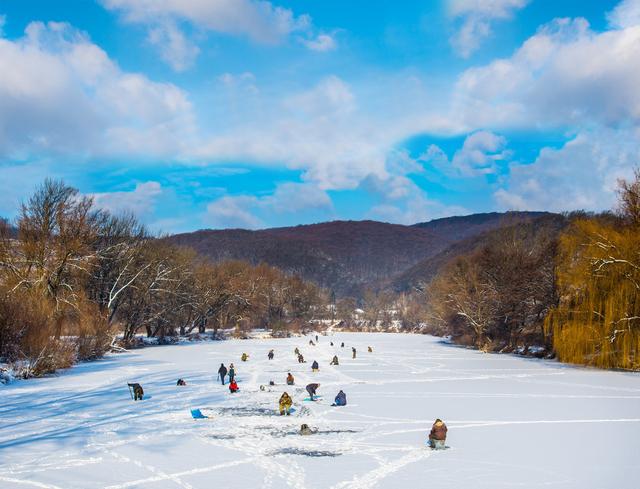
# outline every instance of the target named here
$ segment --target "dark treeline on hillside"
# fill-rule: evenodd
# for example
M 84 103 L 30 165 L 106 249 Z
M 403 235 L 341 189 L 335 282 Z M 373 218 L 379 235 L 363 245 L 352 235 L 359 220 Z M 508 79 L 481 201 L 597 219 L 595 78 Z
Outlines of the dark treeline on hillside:
M 607 368 L 640 369 L 640 172 L 636 172 L 635 181 L 620 181 L 619 207 L 615 212 L 597 215 L 574 213 L 564 217 L 544 217 L 530 222 L 508 225 L 487 235 L 475 249 L 449 261 L 417 296 L 424 296 L 426 331 L 452 335 L 454 341 L 491 351 L 512 351 L 527 348 L 532 345 L 543 346 L 547 352 L 554 351 L 561 361 Z
M 240 335 L 243 329 L 260 326 L 275 330 L 296 328 L 313 318 L 317 312 L 327 311 L 319 306 L 326 302 L 319 287 L 267 265 L 253 265 L 236 261 L 213 264 L 193 251 L 152 238 L 133 216 L 116 216 L 94 208 L 92 200 L 60 182 L 46 181 L 22 207 L 14 229 L 6 222 L 0 222 L 0 362 L 14 363 L 22 376 L 38 375 L 71 365 L 75 361 L 99 357 L 112 348 L 117 333 L 125 346 L 133 345 L 139 332 L 162 339 L 176 335 L 212 329 L 236 327 Z

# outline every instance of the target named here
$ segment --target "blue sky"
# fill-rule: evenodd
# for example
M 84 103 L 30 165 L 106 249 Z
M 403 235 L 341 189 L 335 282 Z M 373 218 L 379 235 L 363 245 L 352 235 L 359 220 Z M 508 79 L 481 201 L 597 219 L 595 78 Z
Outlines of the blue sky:
M 449 215 L 515 209 L 562 211 L 575 209 L 604 210 L 614 205 L 617 179 L 630 177 L 640 160 L 640 1 L 458 0 L 418 1 L 258 0 L 4 0 L 0 2 L 0 215 L 14 217 L 21 202 L 45 176 L 60 178 L 95 198 L 96 204 L 118 213 L 129 208 L 155 231 L 176 232 L 203 228 L 284 226 L 336 219 L 371 219 L 412 224 Z

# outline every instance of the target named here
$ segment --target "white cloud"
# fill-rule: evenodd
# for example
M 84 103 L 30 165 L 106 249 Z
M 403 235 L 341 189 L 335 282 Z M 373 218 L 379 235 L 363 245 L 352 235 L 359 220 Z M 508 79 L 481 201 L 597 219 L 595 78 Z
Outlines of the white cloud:
M 107 9 L 121 12 L 125 21 L 149 25 L 150 37 L 165 60 L 173 67 L 182 70 L 189 66 L 197 54 L 197 48 L 189 41 L 180 25 L 185 24 L 203 32 L 209 31 L 230 35 L 246 37 L 257 43 L 272 45 L 281 43 L 294 33 L 304 33 L 308 36 L 312 36 L 314 30 L 309 15 L 296 16 L 292 10 L 277 6 L 266 0 L 100 0 Z M 310 49 L 325 51 L 335 48 L 335 42 L 331 36 L 322 33 L 303 43 Z
M 322 33 L 311 39 L 302 39 L 301 41 L 305 46 L 311 50 L 321 52 L 326 52 L 334 50 L 337 48 L 337 43 L 334 35 Z
M 489 174 L 496 173 L 499 163 L 510 157 L 511 153 L 507 150 L 505 150 L 506 142 L 505 138 L 488 131 L 479 131 L 467 136 L 461 149 L 456 152 L 452 160 L 452 166 L 460 171 L 465 175 Z
M 192 109 L 185 93 L 172 84 L 154 82 L 142 75 L 122 71 L 101 48 L 90 42 L 86 35 L 63 23 L 47 23 L 33 22 L 27 26 L 24 37 L 14 40 L 0 38 L 0 110 L 0 155 L 18 157 L 32 156 L 42 153 L 57 153 L 91 155 L 160 155 L 177 149 L 187 142 L 193 126 Z
M 211 203 L 207 207 L 206 220 L 208 224 L 218 228 L 246 228 L 253 229 L 263 227 L 264 223 L 252 213 L 251 208 L 258 204 L 258 199 L 253 196 L 225 196 L 218 199 Z
M 591 31 L 586 19 L 557 19 L 541 28 L 509 58 L 496 60 L 485 66 L 469 69 L 458 80 L 455 93 L 454 113 L 462 114 L 465 123 L 473 127 L 558 127 L 597 123 L 613 125 L 640 119 L 640 92 L 637 88 L 640 83 L 640 26 L 600 33 Z
M 515 11 L 522 9 L 528 4 L 530 0 L 448 0 L 448 14 L 457 22 L 456 32 L 450 39 L 452 46 L 463 57 L 468 57 L 479 48 L 484 39 L 490 36 L 492 32 L 492 25 L 495 21 L 511 19 Z
M 618 130 L 602 128 L 596 130 L 586 131 L 579 134 L 560 148 L 543 148 L 534 163 L 527 165 L 513 165 L 508 185 L 494 193 L 497 203 L 502 209 L 563 211 L 581 209 L 592 211 L 610 210 L 615 204 L 617 183 L 618 178 L 631 178 L 634 165 L 638 165 L 638 156 L 640 152 L 640 131 L 636 129 Z
M 148 39 L 150 43 L 157 47 L 163 60 L 169 64 L 176 72 L 184 71 L 193 65 L 200 51 L 198 47 L 188 39 L 182 31 L 172 21 L 165 21 L 149 29 L 148 35 Z
M 607 18 L 610 25 L 615 28 L 625 28 L 640 25 L 640 0 L 623 0 L 610 12 L 607 14 Z
M 154 211 L 156 202 L 161 196 L 163 191 L 159 182 L 152 181 L 136 184 L 135 189 L 131 191 L 120 191 L 112 192 L 87 194 L 94 199 L 94 205 L 99 208 L 107 210 L 115 214 L 119 214 L 127 212 L 131 212 L 141 219 L 146 221 Z
M 248 228 L 252 229 L 264 227 L 264 223 L 258 216 L 262 214 L 269 217 L 274 214 L 289 214 L 295 216 L 299 211 L 318 210 L 330 211 L 334 208 L 331 199 L 327 193 L 314 185 L 305 183 L 287 182 L 278 185 L 272 194 L 259 197 L 250 195 L 224 196 L 215 200 L 208 205 L 205 220 L 210 225 L 223 228 Z

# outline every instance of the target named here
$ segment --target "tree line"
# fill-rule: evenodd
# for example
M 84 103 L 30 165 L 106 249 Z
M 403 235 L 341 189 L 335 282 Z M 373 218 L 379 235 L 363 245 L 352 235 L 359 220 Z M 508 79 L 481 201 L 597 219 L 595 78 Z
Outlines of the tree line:
M 443 335 L 451 335 L 454 341 L 489 351 L 525 351 L 534 346 L 546 355 L 556 355 L 561 361 L 607 368 L 640 369 L 640 171 L 636 171 L 633 181 L 619 181 L 619 206 L 613 211 L 600 214 L 574 213 L 507 225 L 492 233 L 471 253 L 455 258 L 416 296 L 425 304 L 423 330 Z
M 139 340 L 139 333 L 167 342 L 179 334 L 204 333 L 205 329 L 234 328 L 239 336 L 250 328 L 261 327 L 282 331 L 303 327 L 316 316 L 326 312 L 326 298 L 323 291 L 313 284 L 264 264 L 255 266 L 242 262 L 211 263 L 191 250 L 174 246 L 154 236 L 132 215 L 115 215 L 94 206 L 93 200 L 60 181 L 46 180 L 21 207 L 14 227 L 8 221 L 0 221 L 0 361 L 14 364 L 24 377 L 39 375 L 66 367 L 77 361 L 97 358 L 113 348 L 133 345 Z

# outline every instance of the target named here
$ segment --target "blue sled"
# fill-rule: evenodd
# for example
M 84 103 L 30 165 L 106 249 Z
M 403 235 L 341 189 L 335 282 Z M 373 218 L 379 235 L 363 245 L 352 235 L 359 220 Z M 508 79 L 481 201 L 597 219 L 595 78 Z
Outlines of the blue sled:
M 191 409 L 191 414 L 194 420 L 195 419 L 208 419 L 208 416 L 203 415 L 200 409 Z

